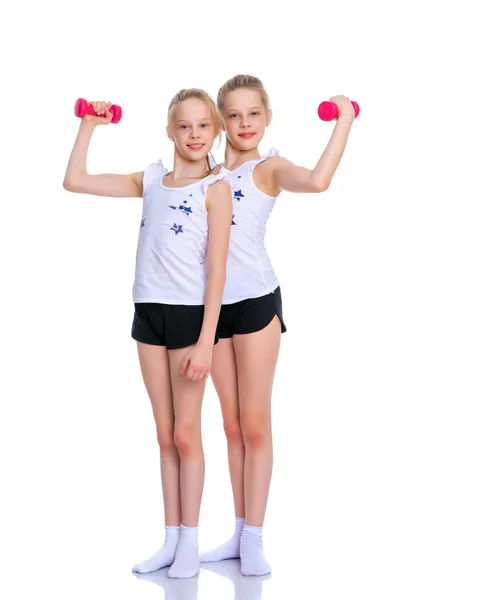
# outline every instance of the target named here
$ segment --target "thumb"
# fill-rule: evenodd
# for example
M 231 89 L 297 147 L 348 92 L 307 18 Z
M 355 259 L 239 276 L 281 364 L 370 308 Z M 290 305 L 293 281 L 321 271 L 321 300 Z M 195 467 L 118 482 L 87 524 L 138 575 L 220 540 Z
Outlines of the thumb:
M 190 359 L 189 354 L 185 356 L 185 357 L 182 364 L 180 373 L 183 375 L 184 375 L 187 369 Z

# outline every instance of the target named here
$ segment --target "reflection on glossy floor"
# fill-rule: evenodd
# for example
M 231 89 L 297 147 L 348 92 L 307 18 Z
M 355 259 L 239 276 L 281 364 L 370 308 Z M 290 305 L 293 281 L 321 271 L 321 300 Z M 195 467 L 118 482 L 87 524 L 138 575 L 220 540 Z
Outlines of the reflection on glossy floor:
M 225 589 L 224 598 L 232 597 L 236 600 L 261 600 L 263 596 L 263 582 L 269 580 L 271 576 L 257 577 L 245 577 L 241 575 L 239 560 L 228 560 L 215 563 L 207 563 L 202 565 L 202 570 L 197 577 L 187 580 L 175 580 L 167 577 L 167 569 L 163 569 L 154 573 L 135 576 L 140 580 L 147 581 L 163 588 L 166 600 L 198 600 L 200 588 L 202 594 L 207 593 L 212 597 L 218 597 L 219 589 Z M 221 578 L 230 581 L 228 593 L 224 583 Z M 219 577 L 210 577 L 207 573 L 214 573 Z

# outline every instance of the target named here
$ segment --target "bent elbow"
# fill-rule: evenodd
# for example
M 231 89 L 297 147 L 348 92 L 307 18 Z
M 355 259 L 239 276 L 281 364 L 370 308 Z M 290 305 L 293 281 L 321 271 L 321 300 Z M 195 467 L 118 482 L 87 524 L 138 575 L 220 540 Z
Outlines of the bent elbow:
M 316 193 L 318 193 L 325 192 L 329 187 L 331 182 L 328 180 L 321 180 L 314 182 L 312 186 L 312 191 Z
M 80 193 L 84 193 L 86 188 L 87 178 L 82 174 L 71 174 L 66 173 L 64 177 L 63 184 L 63 188 L 69 192 Z
M 63 181 L 63 188 L 67 191 L 71 192 L 75 192 L 76 191 L 76 187 L 75 183 L 71 178 L 67 177 L 65 177 Z

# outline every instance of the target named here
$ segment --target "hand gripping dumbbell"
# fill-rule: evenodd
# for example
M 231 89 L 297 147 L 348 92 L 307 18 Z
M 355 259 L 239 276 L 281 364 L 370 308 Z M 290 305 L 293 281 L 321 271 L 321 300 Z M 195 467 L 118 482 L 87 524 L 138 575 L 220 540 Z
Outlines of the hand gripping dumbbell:
M 82 118 L 87 115 L 99 116 L 95 111 L 90 103 L 86 99 L 80 98 L 75 102 L 74 113 L 76 117 Z M 115 104 L 110 107 L 109 112 L 111 112 L 113 116 L 112 117 L 111 123 L 115 124 L 119 122 L 122 116 L 122 110 L 120 106 Z
M 321 120 L 326 121 L 331 121 L 338 118 L 339 114 L 339 110 L 337 105 L 333 102 L 329 101 L 324 101 L 319 105 L 318 110 L 318 115 Z M 359 106 L 356 101 L 351 101 L 355 112 L 355 118 L 359 115 L 360 110 Z

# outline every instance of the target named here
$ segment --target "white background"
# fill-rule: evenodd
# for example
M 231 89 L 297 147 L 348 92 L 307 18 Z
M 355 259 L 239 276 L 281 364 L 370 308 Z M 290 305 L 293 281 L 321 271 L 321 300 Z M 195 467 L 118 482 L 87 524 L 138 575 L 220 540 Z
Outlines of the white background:
M 132 3 L 10 2 L 0 17 L 2 55 L 1 138 L 2 153 L 1 248 L 2 295 L 0 584 L 4 598 L 162 598 L 163 590 L 133 578 L 130 565 L 152 554 L 162 540 L 163 524 L 158 456 L 153 421 L 130 334 L 132 315 L 131 290 L 142 201 L 72 195 L 61 188 L 64 171 L 79 123 L 72 113 L 77 96 L 122 104 L 122 122 L 96 131 L 89 156 L 90 172 L 133 172 L 160 158 L 171 167 L 173 150 L 164 132 L 168 102 L 181 87 L 199 86 L 214 95 L 225 80 L 240 72 L 261 76 L 270 94 L 274 117 L 261 151 L 274 146 L 296 163 L 313 168 L 333 128 L 315 115 L 319 102 L 341 92 L 358 101 L 362 110 L 331 188 L 324 195 L 281 195 L 268 227 L 268 248 L 282 286 L 286 324 L 274 393 L 275 470 L 265 529 L 265 551 L 273 566 L 273 578 L 263 583 L 263 598 L 382 599 L 477 598 L 479 549 L 478 422 L 479 383 L 477 121 L 477 31 L 467 2 L 250 2 L 137 2 Z M 231 535 L 234 519 L 219 404 L 209 383 L 203 416 L 207 474 L 200 526 L 200 544 L 205 549 Z M 233 584 L 217 574 L 201 571 L 197 595 L 186 588 L 174 591 L 181 600 L 233 598 Z M 254 594 L 237 593 L 241 600 L 258 600 Z

